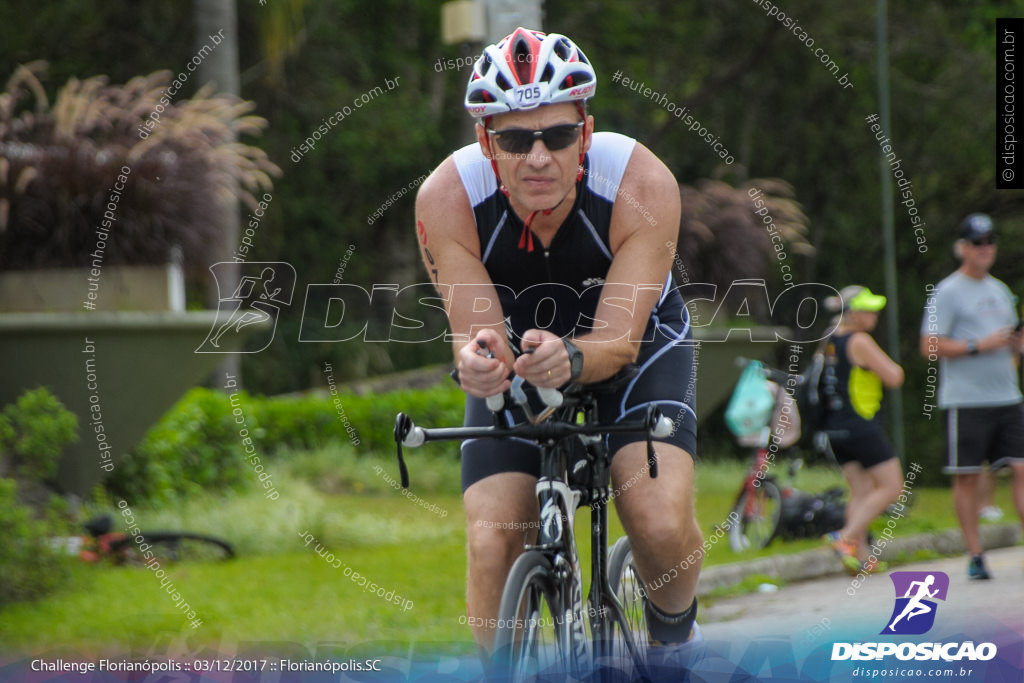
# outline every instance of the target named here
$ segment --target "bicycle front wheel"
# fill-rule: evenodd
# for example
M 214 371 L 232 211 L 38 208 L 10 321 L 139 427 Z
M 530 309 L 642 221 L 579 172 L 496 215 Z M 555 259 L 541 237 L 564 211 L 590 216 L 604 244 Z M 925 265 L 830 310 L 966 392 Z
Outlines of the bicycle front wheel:
M 144 540 L 137 544 L 130 536 L 111 545 L 112 554 L 128 564 L 146 566 L 155 563 L 166 564 L 180 562 L 215 562 L 227 560 L 234 556 L 234 550 L 228 542 L 215 537 L 187 532 L 145 532 L 141 534 Z
M 516 560 L 506 581 L 500 605 L 495 640 L 495 661 L 503 680 L 524 681 L 541 674 L 550 674 L 571 670 L 570 663 L 572 659 L 569 632 L 560 608 L 559 582 L 548 558 L 538 551 L 527 551 Z
M 780 517 L 782 504 L 780 491 L 772 479 L 762 479 L 759 486 L 744 490 L 733 509 L 734 517 L 738 521 L 729 528 L 729 537 L 730 547 L 737 552 L 766 547 L 775 536 Z
M 635 646 L 635 651 L 643 661 L 648 645 L 649 637 L 645 613 L 645 605 L 647 598 L 645 587 L 636 570 L 628 537 L 621 537 L 615 542 L 609 555 L 608 569 L 609 587 L 618 600 L 629 631 L 624 634 L 616 623 L 615 638 L 629 638 Z M 625 659 L 630 657 L 630 648 L 623 642 L 613 642 L 613 654 L 618 658 Z

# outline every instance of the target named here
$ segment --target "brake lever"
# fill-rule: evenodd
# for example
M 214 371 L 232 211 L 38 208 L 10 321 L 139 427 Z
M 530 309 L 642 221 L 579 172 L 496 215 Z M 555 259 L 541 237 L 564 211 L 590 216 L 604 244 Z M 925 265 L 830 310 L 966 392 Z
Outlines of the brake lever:
M 672 432 L 673 424 L 666 416 L 662 415 L 660 410 L 656 405 L 650 404 L 647 407 L 646 421 L 647 425 L 646 436 L 647 458 L 648 466 L 651 478 L 657 478 L 658 474 L 658 468 L 657 455 L 653 447 L 653 437 L 664 438 L 670 436 Z
M 396 417 L 394 433 L 397 449 L 397 454 L 402 488 L 408 489 L 410 483 L 408 471 L 403 455 L 402 446 L 405 439 L 414 426 L 410 417 L 404 413 L 399 413 Z

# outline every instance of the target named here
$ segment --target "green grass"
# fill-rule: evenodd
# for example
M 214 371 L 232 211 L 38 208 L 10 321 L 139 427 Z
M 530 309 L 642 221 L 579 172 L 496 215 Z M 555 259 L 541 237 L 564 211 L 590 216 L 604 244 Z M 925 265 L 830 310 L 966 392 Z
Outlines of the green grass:
M 383 641 L 396 644 L 442 640 L 461 653 L 472 653 L 469 628 L 458 621 L 465 613 L 465 522 L 458 487 L 458 464 L 449 458 L 409 458 L 414 493 L 438 511 L 433 513 L 400 494 L 382 475 L 398 480 L 395 461 L 356 457 L 345 449 L 308 452 L 273 461 L 280 499 L 271 502 L 258 491 L 223 496 L 205 495 L 173 508 L 132 507 L 142 529 L 175 528 L 212 533 L 234 542 L 239 558 L 219 565 L 178 565 L 168 575 L 204 624 L 194 631 L 150 570 L 79 564 L 74 568 L 71 581 L 58 592 L 38 602 L 0 608 L 0 648 L 15 652 L 36 651 L 59 645 L 75 647 L 85 652 L 137 651 L 174 635 L 188 634 L 190 643 L 212 646 L 226 642 L 276 641 L 313 649 L 326 643 Z M 698 465 L 697 515 L 706 537 L 727 518 L 744 472 L 741 464 L 725 462 Z M 948 489 L 915 488 L 912 516 L 897 521 L 897 537 L 956 526 Z M 818 539 L 773 544 L 766 550 L 741 554 L 733 552 L 724 538 L 707 552 L 704 567 L 821 546 Z M 408 611 L 367 592 L 343 574 L 346 566 L 414 604 Z M 817 491 L 842 482 L 838 471 L 812 468 L 797 474 L 798 487 Z M 589 512 L 577 516 L 576 530 L 586 577 L 589 572 Z M 336 569 L 304 545 L 301 533 L 310 532 L 344 564 Z M 997 488 L 997 504 L 1012 511 L 1005 481 Z M 612 515 L 610 539 L 623 534 L 616 515 Z M 771 577 L 752 577 L 753 588 Z

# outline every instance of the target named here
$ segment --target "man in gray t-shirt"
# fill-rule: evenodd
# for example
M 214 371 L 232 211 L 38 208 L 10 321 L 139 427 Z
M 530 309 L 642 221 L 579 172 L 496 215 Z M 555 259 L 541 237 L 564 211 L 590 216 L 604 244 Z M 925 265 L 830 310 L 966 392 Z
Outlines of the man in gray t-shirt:
M 996 257 L 996 237 L 991 219 L 985 214 L 972 214 L 962 221 L 956 250 L 962 266 L 930 291 L 922 322 L 920 351 L 930 361 L 939 360 L 939 405 L 944 411 L 947 446 L 946 473 L 952 474 L 954 504 L 967 547 L 972 557 L 968 572 L 970 579 L 991 578 L 983 560 L 978 525 L 978 478 L 986 461 L 995 469 L 1008 466 L 1013 468 L 1014 503 L 1024 523 L 1024 411 L 1015 358 L 1021 351 L 1022 335 L 1017 326 L 1016 299 L 1003 283 L 989 274 Z

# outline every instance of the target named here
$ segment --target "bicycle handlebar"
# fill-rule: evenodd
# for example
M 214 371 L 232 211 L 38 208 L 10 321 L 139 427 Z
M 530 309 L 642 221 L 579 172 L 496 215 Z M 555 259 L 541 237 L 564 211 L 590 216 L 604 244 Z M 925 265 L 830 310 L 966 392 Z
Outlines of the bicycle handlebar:
M 514 437 L 538 441 L 563 439 L 575 435 L 601 435 L 615 433 L 647 432 L 654 438 L 665 438 L 672 433 L 673 422 L 652 405 L 643 421 L 626 422 L 608 425 L 602 424 L 576 424 L 557 420 L 534 423 L 525 422 L 508 427 L 484 427 L 426 428 L 417 426 L 406 414 L 400 412 L 396 419 L 396 441 L 409 448 L 417 448 L 430 441 L 444 441 L 487 438 L 507 438 Z
M 570 384 L 565 393 L 555 389 L 534 388 L 548 408 L 539 415 L 532 414 L 524 387 L 525 381 L 520 377 L 515 377 L 509 392 L 488 397 L 486 401 L 489 409 L 496 414 L 505 409 L 507 397 L 522 409 L 530 421 L 507 427 L 497 423 L 489 427 L 463 427 L 426 429 L 418 426 L 403 412 L 396 416 L 394 435 L 397 448 L 402 487 L 409 487 L 408 471 L 403 458 L 402 447 L 417 448 L 430 441 L 460 440 L 478 438 L 507 438 L 514 437 L 536 441 L 559 440 L 575 435 L 588 436 L 616 433 L 631 433 L 646 432 L 649 470 L 652 478 L 657 478 L 657 463 L 651 439 L 668 437 L 673 431 L 673 422 L 662 414 L 656 406 L 648 405 L 644 420 L 607 425 L 594 423 L 578 424 L 561 420 L 544 421 L 554 410 L 565 405 L 579 404 L 599 393 L 612 390 L 635 375 L 638 369 L 631 364 L 610 379 L 591 385 Z

